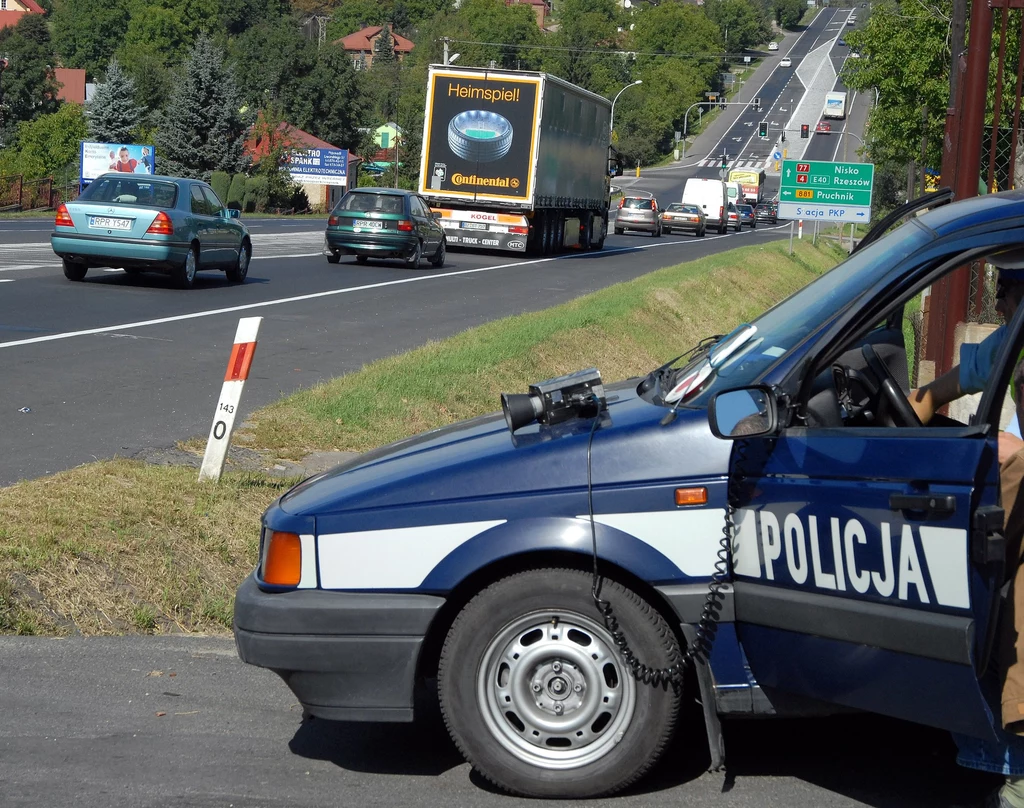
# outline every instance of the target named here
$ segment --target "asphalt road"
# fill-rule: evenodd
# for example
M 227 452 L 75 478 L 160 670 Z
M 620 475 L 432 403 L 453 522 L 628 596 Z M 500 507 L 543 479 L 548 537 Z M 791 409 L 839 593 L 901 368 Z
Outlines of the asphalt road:
M 423 719 L 414 724 L 342 724 L 319 720 L 303 723 L 299 706 L 276 675 L 239 663 L 230 638 L 189 637 L 62 639 L 0 637 L 0 667 L 4 681 L 0 725 L 0 803 L 7 808 L 287 808 L 365 806 L 512 806 L 540 804 L 497 794 L 461 760 L 429 698 L 424 697 Z M 692 711 L 654 774 L 623 795 L 584 803 L 595 808 L 717 808 L 865 806 L 880 808 L 966 806 L 999 781 L 958 768 L 947 733 L 863 715 L 823 719 L 734 722 L 726 725 L 727 773 L 706 774 L 707 748 Z
M 241 407 L 244 413 L 303 387 L 352 371 L 378 358 L 398 353 L 497 318 L 543 308 L 668 265 L 779 236 L 782 231 L 765 229 L 722 237 L 671 236 L 655 239 L 645 235 L 611 236 L 603 252 L 533 260 L 509 254 L 451 253 L 444 269 L 408 270 L 398 262 L 329 265 L 320 254 L 323 221 L 254 220 L 253 229 L 254 258 L 245 285 L 232 285 L 218 272 L 199 274 L 194 290 L 175 290 L 167 277 L 155 274 L 131 277 L 120 271 L 92 270 L 82 283 L 67 282 L 40 229 L 46 222 L 0 222 L 0 370 L 5 380 L 0 396 L 7 450 L 0 462 L 0 485 L 51 473 L 99 458 L 130 456 L 208 432 L 238 319 L 243 316 L 264 316 L 258 348 Z M 685 169 L 641 178 L 651 189 L 674 188 L 680 196 Z

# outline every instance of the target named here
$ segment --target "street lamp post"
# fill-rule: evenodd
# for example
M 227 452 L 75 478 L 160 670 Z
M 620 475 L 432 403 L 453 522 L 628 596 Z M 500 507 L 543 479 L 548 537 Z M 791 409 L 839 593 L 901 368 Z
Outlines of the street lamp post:
M 642 79 L 639 79 L 625 86 L 617 93 L 612 102 L 611 109 L 610 123 L 609 126 L 610 133 L 614 132 L 614 118 L 615 104 L 620 96 L 631 87 L 643 84 Z

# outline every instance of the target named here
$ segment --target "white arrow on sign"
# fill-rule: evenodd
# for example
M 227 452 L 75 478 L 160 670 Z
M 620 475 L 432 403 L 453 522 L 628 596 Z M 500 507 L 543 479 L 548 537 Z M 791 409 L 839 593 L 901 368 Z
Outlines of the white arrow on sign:
M 791 170 L 789 169 L 787 169 L 785 173 L 786 177 L 789 178 L 791 174 Z

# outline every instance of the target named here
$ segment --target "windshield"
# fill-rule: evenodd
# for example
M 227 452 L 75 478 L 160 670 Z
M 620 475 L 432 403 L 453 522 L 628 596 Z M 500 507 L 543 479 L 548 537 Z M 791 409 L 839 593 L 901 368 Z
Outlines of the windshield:
M 79 201 L 84 201 L 163 208 L 174 208 L 177 196 L 177 184 L 169 182 L 145 180 L 128 177 L 108 177 L 100 178 L 88 184 L 79 197 Z
M 929 231 L 912 221 L 880 240 L 858 252 L 768 311 L 748 325 L 741 326 L 715 344 L 709 352 L 700 354 L 687 366 L 676 372 L 671 383 L 678 390 L 683 379 L 694 376 L 701 377 L 700 382 L 683 389 L 681 396 L 687 406 L 703 406 L 711 392 L 755 384 L 769 368 L 821 325 L 843 311 L 864 292 L 886 276 L 899 263 L 933 238 Z M 700 371 L 708 365 L 706 374 Z
M 653 207 L 653 200 L 649 199 L 627 198 L 623 202 L 622 207 L 629 209 L 651 210 Z

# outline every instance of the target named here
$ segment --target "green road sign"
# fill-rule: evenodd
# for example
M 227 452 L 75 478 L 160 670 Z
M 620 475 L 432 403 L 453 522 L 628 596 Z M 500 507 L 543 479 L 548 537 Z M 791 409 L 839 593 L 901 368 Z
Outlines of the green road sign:
M 849 206 L 870 207 L 874 170 L 873 164 L 785 160 L 782 165 L 779 201 L 809 205 Z

